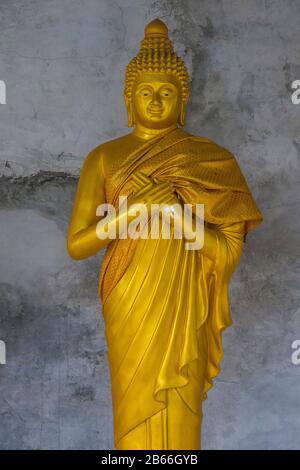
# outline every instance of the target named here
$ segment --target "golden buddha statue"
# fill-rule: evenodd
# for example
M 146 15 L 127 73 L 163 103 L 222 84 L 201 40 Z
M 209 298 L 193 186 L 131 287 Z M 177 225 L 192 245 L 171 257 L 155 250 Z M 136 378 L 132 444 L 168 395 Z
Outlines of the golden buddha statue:
M 197 450 L 201 448 L 202 403 L 220 369 L 220 364 L 223 354 L 221 332 L 232 323 L 228 295 L 229 281 L 239 261 L 247 233 L 263 220 L 235 158 L 229 151 L 206 138 L 192 135 L 184 130 L 186 107 L 189 95 L 189 76 L 183 60 L 177 56 L 169 39 L 167 26 L 157 18 L 147 25 L 139 54 L 129 62 L 126 71 L 124 96 L 128 115 L 128 126 L 134 128 L 130 133 L 100 145 L 91 151 L 84 162 L 79 182 L 68 234 L 68 252 L 73 259 L 84 259 L 107 247 L 100 274 L 99 293 L 102 302 L 108 350 L 113 406 L 115 446 L 118 450 L 149 449 Z M 130 224 L 134 219 L 131 209 L 140 203 L 148 205 L 159 204 L 172 208 L 177 204 L 204 204 L 204 243 L 200 250 L 186 250 L 184 238 L 127 238 L 122 236 L 121 224 Z M 96 208 L 102 204 L 110 204 L 117 208 L 119 196 L 129 197 L 126 211 L 117 210 L 113 218 L 99 229 L 100 216 Z M 113 222 L 116 229 L 116 238 L 108 238 L 105 234 Z

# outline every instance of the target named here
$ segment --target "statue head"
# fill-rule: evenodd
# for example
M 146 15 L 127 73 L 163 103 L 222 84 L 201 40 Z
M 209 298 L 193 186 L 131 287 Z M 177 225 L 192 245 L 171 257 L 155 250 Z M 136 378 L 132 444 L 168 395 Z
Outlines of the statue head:
M 145 29 L 145 37 L 141 43 L 141 48 L 137 56 L 132 59 L 126 69 L 124 96 L 128 117 L 128 126 L 131 127 L 138 123 L 148 128 L 158 129 L 168 127 L 178 123 L 182 127 L 185 123 L 185 113 L 189 95 L 189 75 L 184 62 L 174 51 L 173 46 L 168 36 L 168 28 L 161 20 L 157 19 L 148 24 Z

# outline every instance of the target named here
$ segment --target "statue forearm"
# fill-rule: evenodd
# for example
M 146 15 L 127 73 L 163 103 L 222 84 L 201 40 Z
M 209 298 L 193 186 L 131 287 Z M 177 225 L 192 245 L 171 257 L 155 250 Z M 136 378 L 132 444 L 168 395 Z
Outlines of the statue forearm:
M 125 224 L 126 228 L 130 222 L 136 217 L 127 213 L 129 212 L 122 212 L 116 211 L 116 216 L 106 222 L 101 224 L 101 219 L 88 227 L 80 230 L 74 233 L 71 232 L 68 237 L 68 251 L 70 256 L 74 259 L 79 260 L 87 258 L 94 255 L 110 243 L 113 238 L 118 238 Z M 112 238 L 109 237 L 109 233 L 114 232 L 116 236 Z
M 97 235 L 97 226 L 98 222 L 97 222 L 87 228 L 83 229 L 76 233 L 68 235 L 68 239 L 67 244 L 69 255 L 74 259 L 79 260 L 87 258 L 94 255 L 103 248 L 107 245 L 110 240 L 100 239 Z
M 201 249 L 201 253 L 205 256 L 209 258 L 213 261 L 215 261 L 216 257 L 217 247 L 217 238 L 216 229 L 213 229 L 206 226 L 204 226 L 204 244 L 202 248 Z
M 215 228 L 208 227 L 204 221 L 204 228 L 203 226 L 204 233 L 204 237 L 203 244 L 200 248 L 196 248 L 195 242 L 199 241 L 200 235 L 199 229 L 202 225 L 203 221 L 198 216 L 194 214 L 191 216 L 186 217 L 183 211 L 179 209 L 180 205 L 173 205 L 173 211 L 170 213 L 173 214 L 173 220 L 176 218 L 181 221 L 180 225 L 182 232 L 182 237 L 187 241 L 185 242 L 190 243 L 195 247 L 190 249 L 199 249 L 203 255 L 209 258 L 213 261 L 215 261 L 217 248 L 217 233 Z
M 217 236 L 216 229 L 208 227 L 205 223 L 203 228 L 204 232 L 204 236 L 203 245 L 199 250 L 205 256 L 209 258 L 213 261 L 215 261 L 217 246 Z M 185 222 L 184 236 L 188 242 L 195 242 L 196 238 L 195 234 L 197 230 L 196 226 L 197 222 L 197 216 L 193 216 L 192 223 Z M 198 219 L 198 223 L 200 227 L 200 222 Z

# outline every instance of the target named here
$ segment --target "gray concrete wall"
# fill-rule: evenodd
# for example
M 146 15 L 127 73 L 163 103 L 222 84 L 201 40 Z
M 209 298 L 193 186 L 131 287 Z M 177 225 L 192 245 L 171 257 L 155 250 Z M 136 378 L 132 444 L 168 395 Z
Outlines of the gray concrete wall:
M 300 4 L 298 0 L 185 0 L 138 1 L 133 0 L 0 0 L 0 80 L 5 80 L 7 88 L 7 105 L 0 105 L 1 132 L 0 137 L 1 210 L 0 215 L 0 338 L 7 343 L 7 365 L 0 365 L 0 449 L 90 449 L 113 448 L 111 404 L 107 354 L 97 286 L 101 255 L 82 262 L 74 262 L 68 258 L 65 247 L 66 232 L 79 169 L 87 152 L 98 144 L 128 132 L 122 94 L 125 66 L 138 49 L 146 23 L 157 16 L 167 22 L 177 50 L 186 59 L 192 78 L 192 92 L 186 130 L 210 137 L 235 153 L 265 218 L 264 223 L 248 237 L 241 263 L 231 284 L 231 301 L 234 326 L 224 334 L 225 355 L 221 373 L 205 405 L 203 447 L 207 449 L 300 449 L 300 367 L 291 363 L 291 343 L 300 337 L 299 280 L 299 179 L 300 139 L 299 126 L 300 106 L 291 103 L 291 83 L 300 77 L 299 51 L 300 37 Z

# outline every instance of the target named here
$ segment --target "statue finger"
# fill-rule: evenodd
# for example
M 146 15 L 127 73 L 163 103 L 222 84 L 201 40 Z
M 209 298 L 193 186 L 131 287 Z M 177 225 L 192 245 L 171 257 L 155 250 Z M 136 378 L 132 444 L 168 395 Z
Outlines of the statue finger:
M 140 184 L 142 183 L 138 182 L 140 181 L 133 180 L 132 185 L 135 189 L 141 189 L 141 188 L 145 186 Z
M 170 189 L 167 187 L 158 187 L 160 188 L 155 188 L 155 190 L 150 190 L 146 195 L 148 203 L 149 202 L 157 203 L 161 200 L 166 200 L 170 195 Z
M 170 192 L 170 188 L 168 184 L 169 183 L 161 183 L 163 184 L 156 185 L 153 187 L 148 191 L 148 195 L 149 197 L 153 196 L 157 196 L 162 193 L 165 194 L 171 193 Z
M 141 188 L 137 185 L 133 185 L 134 194 L 138 193 Z
M 142 201 L 147 201 L 148 195 L 148 194 L 153 188 L 153 184 L 151 183 L 147 184 L 149 185 L 144 186 L 141 188 L 139 188 L 138 192 L 134 195 L 137 197 Z
M 143 171 L 138 170 L 138 171 L 135 172 L 135 175 L 140 179 L 146 180 L 150 180 L 150 177 L 146 175 Z
M 132 178 L 133 181 L 135 185 L 141 189 L 149 184 L 153 185 L 154 184 L 152 180 L 150 178 L 146 177 L 142 177 L 136 174 L 134 174 Z
M 139 183 L 144 185 L 149 183 L 152 182 L 151 178 L 150 178 L 143 173 L 139 171 L 135 173 L 134 172 L 133 176 L 135 180 L 135 181 L 139 182 Z

